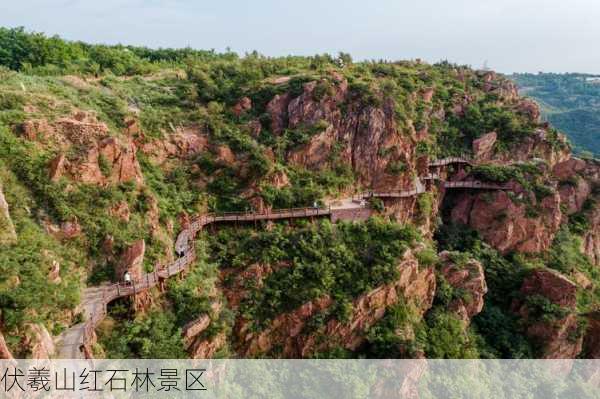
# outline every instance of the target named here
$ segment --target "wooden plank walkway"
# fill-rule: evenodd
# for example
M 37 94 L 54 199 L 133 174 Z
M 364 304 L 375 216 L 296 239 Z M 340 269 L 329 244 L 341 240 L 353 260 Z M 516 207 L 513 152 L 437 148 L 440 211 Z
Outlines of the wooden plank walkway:
M 196 234 L 206 226 L 213 223 L 241 223 L 268 220 L 274 220 L 328 216 L 337 221 L 341 215 L 363 221 L 367 214 L 360 211 L 366 207 L 359 201 L 360 205 L 352 201 L 343 200 L 346 204 L 337 208 L 297 208 L 274 210 L 262 213 L 246 212 L 224 213 L 213 213 L 195 216 L 190 222 L 189 227 L 181 231 L 175 242 L 175 251 L 179 258 L 161 269 L 144 275 L 139 279 L 128 284 L 121 283 L 85 288 L 82 302 L 85 321 L 68 329 L 57 338 L 58 358 L 82 358 L 92 356 L 89 352 L 95 329 L 107 314 L 107 304 L 117 299 L 131 296 L 159 285 L 163 281 L 188 269 L 196 259 L 194 240 Z M 406 198 L 418 195 L 428 191 L 418 178 L 414 189 L 401 191 L 378 192 L 370 191 L 357 194 L 360 199 L 379 198 Z M 509 185 L 502 185 L 473 181 L 443 182 L 445 189 L 457 189 L 461 188 L 478 189 L 509 190 Z M 466 156 L 460 156 L 431 161 L 430 166 L 435 167 L 453 164 L 472 164 L 471 160 Z M 431 173 L 422 180 L 440 180 L 438 173 Z

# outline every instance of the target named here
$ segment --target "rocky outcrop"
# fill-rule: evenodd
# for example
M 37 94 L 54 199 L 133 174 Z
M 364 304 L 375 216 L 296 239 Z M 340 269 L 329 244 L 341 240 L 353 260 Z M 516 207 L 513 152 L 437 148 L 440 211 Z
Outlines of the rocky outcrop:
M 462 297 L 452 300 L 448 305 L 448 310 L 454 313 L 464 322 L 465 326 L 470 324 L 471 319 L 482 311 L 484 304 L 484 297 L 488 290 L 482 265 L 478 260 L 470 259 L 466 264 L 455 264 L 451 252 L 443 251 L 439 256 L 441 263 L 440 271 L 445 280 L 455 289 L 463 293 Z
M 586 161 L 575 158 L 571 158 L 554 166 L 552 172 L 554 177 L 560 181 L 559 190 L 561 201 L 561 206 L 567 215 L 583 212 L 582 217 L 588 224 L 587 230 L 582 233 L 582 240 L 581 251 L 596 265 L 600 265 L 600 205 L 600 197 L 598 196 L 600 184 L 600 163 L 593 160 Z
M 185 325 L 182 332 L 184 344 L 185 348 L 189 348 L 194 341 L 194 339 L 206 329 L 210 325 L 211 319 L 209 315 L 204 314 L 199 317 Z
M 102 185 L 133 181 L 139 184 L 143 182 L 143 177 L 136 153 L 137 149 L 134 143 L 129 139 L 118 139 L 109 137 L 89 145 L 82 154 L 78 155 L 71 159 L 66 158 L 64 154 L 60 154 L 49 164 L 49 173 L 51 180 L 55 181 L 64 175 L 77 182 Z
M 530 120 L 535 122 L 539 122 L 541 114 L 540 109 L 537 103 L 530 99 L 525 98 L 520 100 L 517 108 L 518 112 L 527 116 Z
M 188 159 L 204 151 L 208 148 L 208 139 L 199 126 L 191 125 L 192 126 L 181 127 L 177 128 L 174 133 L 168 135 L 163 139 L 148 139 L 142 136 L 136 140 L 136 144 L 140 150 L 150 158 L 155 164 L 163 164 L 169 159 L 177 159 L 179 160 Z
M 15 228 L 11 218 L 9 210 L 9 206 L 6 200 L 2 189 L 2 185 L 0 183 L 0 245 L 5 245 L 15 243 L 17 239 Z
M 56 260 L 52 260 L 51 267 L 51 268 L 48 274 L 48 280 L 49 282 L 54 284 L 58 284 L 61 282 L 60 271 L 60 263 Z
M 576 300 L 577 286 L 570 280 L 555 270 L 542 268 L 536 269 L 523 281 L 520 292 L 525 296 L 540 295 L 547 299 L 551 302 L 562 307 L 573 309 L 576 305 Z
M 585 333 L 583 348 L 583 357 L 590 359 L 600 359 L 600 311 L 596 311 L 585 315 L 587 322 L 587 327 Z
M 252 107 L 252 103 L 251 99 L 247 97 L 243 97 L 243 98 L 239 100 L 233 108 L 232 111 L 238 117 L 245 112 L 249 111 Z
M 586 169 L 586 162 L 582 160 L 575 158 L 570 158 L 566 160 L 555 165 L 552 170 L 553 175 L 560 181 L 565 181 L 575 176 Z
M 486 160 L 490 158 L 492 154 L 494 145 L 497 139 L 497 133 L 493 131 L 488 133 L 487 133 L 472 142 L 472 147 L 475 159 L 479 161 Z
M 215 354 L 220 348 L 224 346 L 227 340 L 226 334 L 221 332 L 216 335 L 216 336 L 195 342 L 190 349 L 190 355 L 192 359 L 208 359 L 213 358 Z
M 43 324 L 29 324 L 25 326 L 25 332 L 22 344 L 30 352 L 33 359 L 49 359 L 55 354 L 55 349 L 53 339 Z
M 415 133 L 413 128 L 401 133 L 395 121 L 395 104 L 391 98 L 384 98 L 379 106 L 366 105 L 349 90 L 347 81 L 340 75 L 334 73 L 327 79 L 305 83 L 302 94 L 292 99 L 289 94 L 275 96 L 266 108 L 271 117 L 271 130 L 276 134 L 280 134 L 284 129 L 310 131 L 310 138 L 307 143 L 291 149 L 287 155 L 287 160 L 291 163 L 311 169 L 322 169 L 330 164 L 332 151 L 338 154 L 339 161 L 351 167 L 356 173 L 361 184 L 375 189 L 382 188 L 393 190 L 412 185 L 412 172 L 415 168 L 413 157 Z M 401 172 L 390 172 L 390 165 L 403 165 Z M 346 110 L 342 114 L 342 103 Z
M 513 309 L 523 320 L 526 335 L 534 342 L 539 349 L 540 358 L 553 359 L 572 359 L 577 357 L 582 350 L 583 338 L 582 324 L 576 313 L 577 285 L 558 272 L 550 269 L 535 269 L 524 281 L 520 291 L 521 299 L 516 299 L 513 304 Z M 538 297 L 556 307 L 551 313 L 543 313 L 549 312 L 548 307 L 536 303 Z
M 539 204 L 533 193 L 521 192 L 520 196 L 529 196 L 528 200 L 538 209 L 538 215 L 530 215 L 525 204 L 515 202 L 506 191 L 495 191 L 494 192 L 460 193 L 451 212 L 451 218 L 453 222 L 467 225 L 476 230 L 481 234 L 485 241 L 503 253 L 514 251 L 529 253 L 537 253 L 547 249 L 550 245 L 554 236 L 560 227 L 562 216 L 560 205 L 560 197 L 557 193 L 544 197 Z
M 128 203 L 125 201 L 120 201 L 112 206 L 109 211 L 112 216 L 117 218 L 125 222 L 129 222 L 130 216 L 130 211 Z
M 538 128 L 533 134 L 522 138 L 511 146 L 508 151 L 494 154 L 493 159 L 493 163 L 508 164 L 519 162 L 528 162 L 536 158 L 545 160 L 550 167 L 569 159 L 571 154 L 567 139 L 564 135 L 560 134 L 556 140 L 549 139 L 549 134 L 546 128 Z
M 286 93 L 287 94 L 277 95 L 268 103 L 266 108 L 267 112 L 270 116 L 271 121 L 270 126 L 271 132 L 276 135 L 281 134 L 285 128 L 287 124 L 287 112 L 288 106 L 290 102 L 290 95 Z
M 584 233 L 582 243 L 582 251 L 591 261 L 595 266 L 600 266 L 600 207 L 598 207 L 587 216 L 590 223 L 590 228 Z
M 129 272 L 133 280 L 138 280 L 142 277 L 143 271 L 143 263 L 145 251 L 145 240 L 138 240 L 128 247 L 121 256 L 118 267 L 116 271 L 116 275 L 121 280 L 125 272 Z
M 0 360 L 4 360 L 13 359 L 13 356 L 6 342 L 2 333 L 0 331 Z
M 281 348 L 283 357 L 306 357 L 315 352 L 337 345 L 349 349 L 355 349 L 365 340 L 365 331 L 385 314 L 386 308 L 402 300 L 412 303 L 421 314 L 431 307 L 435 290 L 435 276 L 432 268 L 421 269 L 411 251 L 407 252 L 398 267 L 401 276 L 396 280 L 358 297 L 353 302 L 353 310 L 349 320 L 345 322 L 332 319 L 316 332 L 305 331 L 306 324 L 313 318 L 333 305 L 333 299 L 326 295 L 303 305 L 294 311 L 277 316 L 266 329 L 258 333 L 250 332 L 248 322 L 238 322 L 238 340 L 241 346 L 239 353 L 251 357 L 267 353 L 276 345 Z M 318 336 L 327 336 L 328 340 L 320 340 Z
M 125 273 L 129 271 L 133 284 L 140 282 L 144 273 L 143 264 L 145 252 L 145 240 L 138 240 L 126 249 L 121 256 L 116 269 L 116 276 L 121 282 Z M 147 289 L 133 296 L 133 306 L 138 311 L 143 311 L 149 308 L 153 302 L 153 298 Z

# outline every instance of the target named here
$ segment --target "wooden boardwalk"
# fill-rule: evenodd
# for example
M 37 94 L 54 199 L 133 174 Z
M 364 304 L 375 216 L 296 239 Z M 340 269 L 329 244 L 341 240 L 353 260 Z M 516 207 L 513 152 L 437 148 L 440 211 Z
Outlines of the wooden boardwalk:
M 181 231 L 175 242 L 175 250 L 179 258 L 159 270 L 145 274 L 139 279 L 128 284 L 120 283 L 85 288 L 82 302 L 85 321 L 68 329 L 57 338 L 58 358 L 80 358 L 91 357 L 91 344 L 94 338 L 94 330 L 107 314 L 107 304 L 117 299 L 131 296 L 157 286 L 165 280 L 189 269 L 196 259 L 194 241 L 196 234 L 206 226 L 213 223 L 242 223 L 271 220 L 320 217 L 327 216 L 334 220 L 364 220 L 369 214 L 363 201 L 342 201 L 346 203 L 340 207 L 317 208 L 313 207 L 274 210 L 262 213 L 247 212 L 227 213 L 213 213 L 195 216 L 190 222 L 189 226 Z M 408 198 L 427 192 L 426 188 L 418 178 L 414 189 L 402 191 L 378 192 L 370 191 L 357 194 L 360 199 L 379 198 Z M 443 182 L 445 189 L 478 189 L 509 190 L 508 185 L 491 184 L 477 181 Z M 436 167 L 452 164 L 471 164 L 470 160 L 465 156 L 446 158 L 433 161 L 429 166 Z M 431 173 L 422 180 L 440 180 L 438 173 Z

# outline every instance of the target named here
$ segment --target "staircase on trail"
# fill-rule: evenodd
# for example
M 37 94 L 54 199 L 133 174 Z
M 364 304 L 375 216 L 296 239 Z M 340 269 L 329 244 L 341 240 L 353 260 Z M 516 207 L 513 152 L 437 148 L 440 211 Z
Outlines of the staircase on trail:
M 179 258 L 162 269 L 142 275 L 140 279 L 127 283 L 109 284 L 86 288 L 83 293 L 82 306 L 82 313 L 85 321 L 71 327 L 57 337 L 57 357 L 64 359 L 77 359 L 91 357 L 90 343 L 94 340 L 94 330 L 107 314 L 107 304 L 117 299 L 131 296 L 159 285 L 163 281 L 189 269 L 196 259 L 195 249 L 193 244 L 195 236 L 203 227 L 213 223 L 240 223 L 301 218 L 310 218 L 328 216 L 332 221 L 343 220 L 363 220 L 370 216 L 371 210 L 366 206 L 365 199 L 374 198 L 408 198 L 427 192 L 427 188 L 420 180 L 441 180 L 437 173 L 431 173 L 426 176 L 415 180 L 415 188 L 410 190 L 383 192 L 368 191 L 358 194 L 358 201 L 354 197 L 337 201 L 337 205 L 331 205 L 326 208 L 312 207 L 273 210 L 261 213 L 243 212 L 198 215 L 191 220 L 188 226 L 180 232 L 175 243 L 175 250 Z M 510 189 L 509 185 L 494 184 L 477 181 L 460 181 L 454 182 L 444 181 L 443 186 L 447 189 L 479 189 L 506 190 Z M 454 164 L 473 164 L 467 156 L 437 159 L 430 163 L 431 168 Z

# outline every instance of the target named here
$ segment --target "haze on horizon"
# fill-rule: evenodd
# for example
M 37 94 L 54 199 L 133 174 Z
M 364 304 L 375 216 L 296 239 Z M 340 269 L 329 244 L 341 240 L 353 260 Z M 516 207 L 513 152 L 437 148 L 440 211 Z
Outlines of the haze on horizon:
M 348 52 L 356 59 L 386 59 L 391 60 L 420 58 L 430 62 L 443 60 L 480 67 L 486 63 L 492 69 L 504 72 L 577 72 L 600 73 L 600 53 L 595 51 L 600 35 L 600 3 L 592 0 L 572 0 L 568 2 L 556 0 L 422 0 L 418 2 L 382 0 L 370 4 L 357 0 L 346 0 L 287 2 L 273 0 L 202 2 L 191 0 L 106 0 L 93 2 L 82 0 L 22 0 L 0 4 L 0 26 L 9 27 L 23 26 L 28 30 L 59 35 L 66 39 L 97 43 L 141 45 L 151 47 L 189 47 L 222 51 L 228 47 L 241 54 L 255 50 L 269 56 Z

